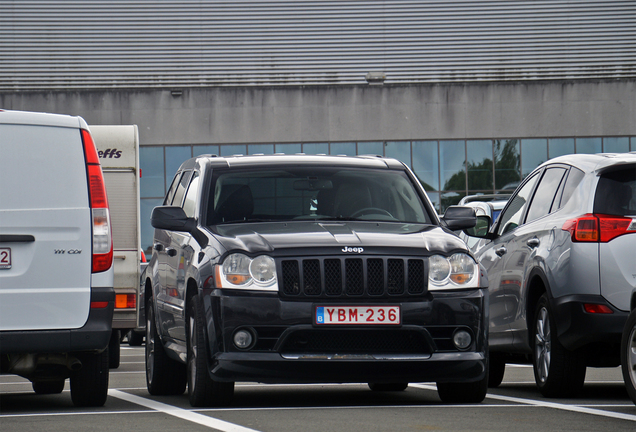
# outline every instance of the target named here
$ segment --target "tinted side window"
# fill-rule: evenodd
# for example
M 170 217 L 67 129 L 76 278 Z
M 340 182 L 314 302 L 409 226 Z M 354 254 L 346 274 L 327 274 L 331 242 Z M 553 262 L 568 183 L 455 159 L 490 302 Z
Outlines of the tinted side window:
M 526 208 L 532 191 L 538 179 L 538 173 L 531 177 L 511 200 L 504 212 L 499 217 L 500 221 L 496 232 L 501 235 L 516 228 L 521 223 L 521 219 Z
M 607 214 L 624 216 L 629 215 L 636 215 L 636 166 L 630 166 L 622 169 L 603 174 L 598 183 L 595 197 L 594 208 L 595 213 Z
M 566 171 L 565 168 L 558 168 L 554 167 L 546 170 L 538 186 L 528 212 L 526 222 L 530 222 L 543 216 L 549 214 L 551 207 L 563 178 Z
M 574 191 L 584 177 L 584 173 L 580 170 L 576 168 L 572 167 L 567 177 L 564 190 L 558 206 L 558 208 L 562 208 L 568 201 L 572 195 Z
M 176 188 L 173 200 L 172 199 L 171 205 L 176 206 L 180 206 L 183 201 L 184 196 L 192 173 L 190 172 L 184 172 L 184 173 Z
M 196 202 L 198 195 L 199 173 L 195 172 L 194 174 L 186 195 L 183 206 L 184 211 L 188 217 L 195 217 Z
M 173 179 L 173 180 L 164 200 L 163 205 L 170 205 L 174 196 L 175 191 L 180 179 L 181 173 L 177 172 L 177 173 Z

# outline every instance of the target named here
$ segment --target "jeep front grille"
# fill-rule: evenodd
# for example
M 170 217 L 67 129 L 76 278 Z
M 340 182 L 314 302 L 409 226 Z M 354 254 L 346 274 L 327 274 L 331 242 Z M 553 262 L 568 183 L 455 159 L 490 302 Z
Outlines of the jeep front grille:
M 427 273 L 424 258 L 419 258 L 331 257 L 314 258 L 282 259 L 277 262 L 280 279 L 280 295 L 288 297 L 334 298 L 353 298 L 357 297 L 366 298 L 401 296 L 421 296 L 426 292 L 427 284 Z

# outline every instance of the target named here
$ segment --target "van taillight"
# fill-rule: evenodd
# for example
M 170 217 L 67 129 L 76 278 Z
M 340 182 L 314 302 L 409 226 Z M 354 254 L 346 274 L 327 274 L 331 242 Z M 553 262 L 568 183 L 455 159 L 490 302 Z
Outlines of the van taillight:
M 81 130 L 87 168 L 87 173 L 89 189 L 89 199 L 92 216 L 93 247 L 92 262 L 92 272 L 95 273 L 108 270 L 112 266 L 113 260 L 113 247 L 107 195 L 103 175 L 95 145 L 91 135 L 87 130 Z
M 617 237 L 630 232 L 636 232 L 636 219 L 624 217 L 602 214 L 586 214 L 575 219 L 571 219 L 565 222 L 562 229 L 571 233 L 572 242 L 608 242 Z

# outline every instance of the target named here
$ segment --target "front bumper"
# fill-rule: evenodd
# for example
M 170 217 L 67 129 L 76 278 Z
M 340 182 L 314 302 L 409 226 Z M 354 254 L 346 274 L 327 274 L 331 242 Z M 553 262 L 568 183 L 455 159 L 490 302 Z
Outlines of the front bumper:
M 420 299 L 391 299 L 355 301 L 351 299 L 334 301 L 283 301 L 276 294 L 230 293 L 214 290 L 204 291 L 203 297 L 208 329 L 210 374 L 216 381 L 252 381 L 268 383 L 390 382 L 469 382 L 483 379 L 487 369 L 487 289 L 428 294 Z M 315 307 L 327 303 L 338 305 L 400 305 L 403 323 L 399 326 L 317 325 L 314 319 Z M 256 341 L 251 349 L 242 351 L 235 347 L 232 341 L 236 329 L 247 329 L 255 335 Z M 473 337 L 469 349 L 459 350 L 452 344 L 452 336 L 456 330 L 465 330 Z

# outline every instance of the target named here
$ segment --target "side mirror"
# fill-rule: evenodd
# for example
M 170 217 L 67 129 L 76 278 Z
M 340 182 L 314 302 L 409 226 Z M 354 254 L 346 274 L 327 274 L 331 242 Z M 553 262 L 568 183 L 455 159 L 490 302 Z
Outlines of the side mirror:
M 473 228 L 465 229 L 464 228 L 464 232 L 468 235 L 472 237 L 483 238 L 487 238 L 490 228 L 492 222 L 490 216 L 486 215 L 478 215 L 476 224 Z
M 181 207 L 171 206 L 158 206 L 153 209 L 151 216 L 151 224 L 154 228 L 182 232 L 191 232 L 196 226 L 196 220 L 193 218 L 188 218 L 184 211 Z
M 455 231 L 467 229 L 475 227 L 477 220 L 474 208 L 470 207 L 456 206 L 449 206 L 445 212 L 442 220 L 450 230 Z

